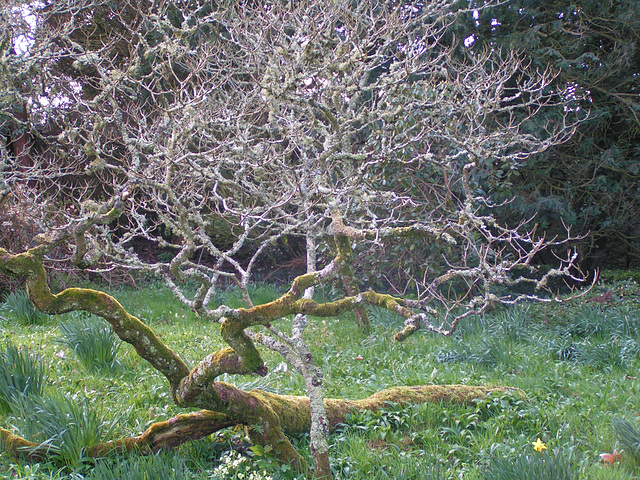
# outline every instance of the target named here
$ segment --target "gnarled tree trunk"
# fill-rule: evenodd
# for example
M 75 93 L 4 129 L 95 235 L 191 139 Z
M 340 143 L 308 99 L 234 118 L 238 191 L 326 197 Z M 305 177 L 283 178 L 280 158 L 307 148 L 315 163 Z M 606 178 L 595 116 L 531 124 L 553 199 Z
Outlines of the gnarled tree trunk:
M 306 279 L 300 276 L 289 292 L 271 303 L 246 309 L 228 310 L 229 317 L 222 321 L 222 336 L 232 347 L 212 353 L 190 370 L 181 358 L 160 340 L 148 326 L 130 314 L 110 295 L 92 289 L 68 288 L 57 294 L 50 291 L 40 257 L 42 252 L 37 247 L 25 253 L 11 254 L 0 248 L 0 270 L 11 275 L 24 275 L 31 301 L 42 311 L 53 315 L 81 309 L 106 319 L 120 338 L 134 347 L 139 355 L 147 361 L 168 380 L 173 400 L 179 405 L 204 409 L 199 412 L 182 415 L 153 425 L 140 436 L 92 446 L 86 453 L 90 456 L 100 456 L 112 451 L 126 451 L 137 449 L 144 453 L 170 448 L 191 440 L 204 437 L 223 428 L 235 425 L 245 425 L 252 442 L 271 447 L 276 457 L 301 472 L 309 471 L 308 464 L 293 447 L 287 436 L 308 432 L 312 423 L 310 397 L 280 395 L 260 390 L 244 391 L 226 382 L 216 381 L 222 373 L 265 375 L 266 368 L 250 337 L 243 330 L 253 324 L 263 324 L 273 317 L 302 312 L 338 313 L 359 304 L 353 299 L 330 304 L 317 305 L 313 300 L 298 298 Z M 445 386 L 429 385 L 425 386 L 397 387 L 382 391 L 362 400 L 324 399 L 328 431 L 343 421 L 347 413 L 356 410 L 377 410 L 389 402 L 409 405 L 435 401 L 468 402 L 505 389 L 496 387 L 480 387 L 459 385 Z M 4 449 L 13 455 L 39 460 L 48 457 L 47 449 L 17 436 L 6 430 L 0 430 L 0 440 Z M 396 308 L 397 304 L 385 296 L 366 291 L 364 295 L 372 303 L 381 304 L 388 303 L 387 307 Z
M 136 452 L 147 454 L 169 450 L 184 443 L 206 437 L 222 429 L 237 425 L 247 425 L 252 441 L 263 446 L 270 445 L 277 456 L 282 462 L 290 464 L 299 471 L 308 471 L 307 463 L 292 447 L 287 437 L 308 432 L 311 424 L 309 398 L 302 396 L 279 395 L 259 390 L 245 392 L 218 381 L 219 391 L 227 390 L 228 399 L 240 404 L 226 413 L 203 410 L 192 413 L 178 415 L 166 421 L 153 424 L 141 435 L 94 445 L 87 449 L 85 455 L 92 458 L 105 456 L 112 452 Z M 424 385 L 426 386 L 396 387 L 381 391 L 362 400 L 326 399 L 325 403 L 330 431 L 345 420 L 346 415 L 351 412 L 361 410 L 375 411 L 386 406 L 388 402 L 406 405 L 446 402 L 465 404 L 484 397 L 509 391 L 521 394 L 520 390 L 501 387 L 491 387 L 460 385 Z M 18 436 L 5 429 L 0 428 L 0 446 L 14 457 L 40 461 L 50 458 L 51 452 L 47 446 L 32 442 Z M 270 427 L 268 432 L 251 431 L 251 424 Z

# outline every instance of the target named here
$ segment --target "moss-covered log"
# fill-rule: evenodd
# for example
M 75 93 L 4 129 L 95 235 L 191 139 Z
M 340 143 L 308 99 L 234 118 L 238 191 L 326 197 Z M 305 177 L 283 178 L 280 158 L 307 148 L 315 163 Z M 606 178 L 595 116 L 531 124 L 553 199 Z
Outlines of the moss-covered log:
M 296 278 L 290 290 L 275 301 L 249 308 L 224 308 L 221 320 L 221 336 L 230 347 L 208 355 L 191 371 L 182 359 L 160 340 L 148 326 L 129 313 L 110 295 L 91 289 L 69 288 L 55 294 L 50 290 L 42 263 L 42 251 L 37 248 L 16 255 L 0 249 L 0 270 L 9 274 L 25 276 L 29 297 L 41 311 L 51 314 L 82 310 L 104 317 L 121 339 L 133 345 L 139 355 L 146 360 L 169 381 L 172 397 L 178 406 L 205 409 L 198 413 L 182 415 L 153 426 L 140 436 L 88 447 L 87 455 L 100 456 L 114 450 L 138 450 L 144 453 L 172 447 L 193 439 L 203 437 L 229 425 L 245 425 L 253 443 L 271 447 L 274 455 L 299 471 L 308 471 L 308 465 L 291 444 L 287 436 L 309 432 L 311 422 L 310 397 L 278 395 L 260 390 L 246 391 L 216 379 L 223 374 L 266 374 L 266 366 L 246 329 L 253 326 L 268 325 L 270 321 L 292 314 L 306 314 L 323 317 L 334 316 L 366 304 L 380 306 L 409 319 L 416 317 L 404 300 L 369 290 L 331 302 L 319 303 L 302 296 L 304 290 L 335 271 L 332 264 L 320 271 L 306 274 Z M 407 404 L 444 401 L 464 403 L 504 389 L 485 387 L 431 386 L 397 387 L 380 392 L 364 400 L 325 399 L 328 429 L 345 420 L 346 414 L 354 410 L 377 410 L 388 402 Z M 0 437 L 4 449 L 14 455 L 38 459 L 49 455 L 44 449 L 3 429 Z M 341 248 L 333 264 L 339 264 L 345 248 Z
M 148 454 L 171 449 L 189 441 L 206 437 L 222 429 L 237 425 L 247 425 L 252 441 L 265 445 L 270 445 L 283 461 L 289 461 L 299 470 L 307 469 L 306 462 L 294 451 L 294 458 L 282 458 L 291 452 L 287 446 L 288 440 L 277 435 L 298 435 L 309 431 L 310 425 L 309 397 L 280 395 L 258 390 L 248 392 L 241 392 L 252 400 L 244 408 L 254 407 L 258 404 L 275 416 L 279 428 L 278 432 L 258 433 L 249 421 L 251 413 L 242 422 L 234 417 L 206 410 L 176 416 L 166 421 L 153 424 L 142 435 L 88 446 L 85 455 L 93 458 L 102 457 L 113 452 L 137 452 L 141 454 Z M 459 385 L 396 386 L 361 400 L 326 399 L 325 403 L 330 430 L 343 423 L 347 414 L 354 411 L 363 410 L 375 411 L 386 406 L 390 402 L 406 405 L 447 402 L 466 405 L 477 399 L 510 391 L 517 395 L 524 395 L 520 390 L 507 388 Z M 13 457 L 36 461 L 46 460 L 53 455 L 48 445 L 40 445 L 20 437 L 5 429 L 0 428 L 0 447 Z
M 14 458 L 20 458 L 37 462 L 45 460 L 50 454 L 46 447 L 41 446 L 37 443 L 32 442 L 16 435 L 10 431 L 0 427 L 0 448 Z
M 204 410 L 197 412 L 178 415 L 166 421 L 156 423 L 151 425 L 145 432 L 138 436 L 106 442 L 94 445 L 88 445 L 84 455 L 90 458 L 98 458 L 103 457 L 113 452 L 136 452 L 144 455 L 168 450 L 190 441 L 203 438 L 217 431 L 236 424 L 223 414 Z M 0 447 L 13 457 L 33 461 L 43 461 L 49 459 L 54 455 L 49 445 L 32 442 L 18 436 L 8 430 L 0 428 Z

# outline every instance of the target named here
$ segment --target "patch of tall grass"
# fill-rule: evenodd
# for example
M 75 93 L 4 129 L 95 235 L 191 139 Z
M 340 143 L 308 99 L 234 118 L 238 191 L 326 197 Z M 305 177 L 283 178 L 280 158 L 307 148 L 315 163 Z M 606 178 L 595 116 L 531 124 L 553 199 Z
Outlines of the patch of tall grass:
M 626 452 L 634 458 L 637 463 L 640 463 L 640 432 L 634 424 L 627 420 L 616 416 L 613 420 L 613 428 L 617 437 L 624 447 Z
M 46 322 L 49 316 L 43 313 L 36 308 L 31 301 L 26 291 L 15 291 L 8 294 L 4 297 L 4 301 L 3 310 L 19 323 L 23 325 L 40 325 Z
M 5 345 L 4 350 L 0 351 L 0 412 L 7 413 L 11 412 L 21 397 L 42 395 L 43 387 L 46 377 L 45 367 L 43 365 L 41 359 L 34 354 L 29 352 L 26 348 L 19 348 L 8 340 Z
M 571 454 L 556 450 L 549 454 L 545 452 L 539 454 L 523 455 L 519 455 L 516 459 L 499 457 L 492 461 L 491 464 L 484 474 L 483 480 L 577 480 L 578 474 L 572 465 Z
M 57 393 L 40 396 L 19 396 L 13 404 L 12 425 L 20 435 L 31 441 L 47 447 L 57 460 L 71 467 L 77 467 L 88 460 L 84 454 L 87 448 L 108 439 L 121 419 L 121 415 L 114 415 L 108 422 L 103 420 L 101 412 L 92 407 L 84 397 L 71 397 Z
M 57 341 L 68 348 L 74 353 L 85 368 L 89 369 L 112 368 L 117 364 L 117 355 L 122 343 L 109 325 L 103 320 L 98 317 L 74 312 L 59 327 L 62 334 Z
M 141 456 L 135 456 L 119 458 L 115 461 L 108 459 L 97 462 L 88 475 L 84 477 L 87 480 L 188 480 L 200 478 L 199 475 L 189 470 L 185 460 L 175 455 L 157 454 L 159 455 Z

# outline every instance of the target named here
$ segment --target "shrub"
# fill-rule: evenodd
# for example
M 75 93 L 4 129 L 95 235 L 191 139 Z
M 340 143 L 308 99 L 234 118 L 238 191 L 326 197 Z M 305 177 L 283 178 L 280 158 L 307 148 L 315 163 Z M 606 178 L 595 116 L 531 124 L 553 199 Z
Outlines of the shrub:
M 22 396 L 32 395 L 41 396 L 45 377 L 45 370 L 40 359 L 31 353 L 26 349 L 19 349 L 8 341 L 5 346 L 4 351 L 0 351 L 0 411 L 7 413 L 11 412 L 18 398 Z
M 112 368 L 117 362 L 117 353 L 122 343 L 110 326 L 101 319 L 95 316 L 79 314 L 74 312 L 67 321 L 59 325 L 62 335 L 57 341 L 73 351 L 83 365 L 89 369 Z
M 48 315 L 41 312 L 35 307 L 29 298 L 27 292 L 23 291 L 14 291 L 4 297 L 4 310 L 8 312 L 17 322 L 23 325 L 29 325 L 42 324 L 48 319 Z

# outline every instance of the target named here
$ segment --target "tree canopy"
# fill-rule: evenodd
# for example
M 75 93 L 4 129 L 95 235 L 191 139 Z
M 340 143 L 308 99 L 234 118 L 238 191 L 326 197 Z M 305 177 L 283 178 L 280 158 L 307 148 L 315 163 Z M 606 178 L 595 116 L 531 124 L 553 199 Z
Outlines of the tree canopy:
M 355 406 L 351 403 L 325 404 L 322 394 L 322 374 L 304 342 L 304 327 L 314 318 L 354 311 L 361 326 L 367 329 L 367 305 L 383 307 L 407 319 L 404 328 L 393 336 L 398 342 L 422 327 L 448 336 L 462 319 L 496 305 L 530 299 L 553 300 L 533 291 L 549 291 L 551 278 L 566 276 L 576 278 L 575 255 L 564 238 L 545 238 L 543 233 L 497 222 L 486 180 L 569 140 L 584 119 L 584 110 L 571 108 L 578 94 L 569 87 L 560 90 L 555 70 L 535 63 L 506 48 L 469 49 L 450 31 L 454 21 L 472 11 L 454 2 L 199 2 L 93 1 L 72 0 L 35 5 L 12 2 L 2 8 L 2 98 L 9 100 L 0 126 L 7 140 L 0 163 L 5 205 L 30 211 L 40 232 L 24 251 L 0 250 L 0 270 L 9 275 L 24 275 L 32 302 L 50 314 L 82 309 L 101 316 L 167 379 L 175 403 L 205 409 L 216 425 L 247 424 L 253 441 L 274 446 L 277 456 L 304 471 L 306 465 L 284 435 L 309 426 L 317 476 L 329 475 L 326 435 L 334 414 Z M 72 288 L 55 293 L 49 289 L 43 264 L 66 252 L 73 263 L 83 269 L 123 268 L 162 278 L 181 301 L 216 326 L 229 348 L 213 352 L 192 368 L 113 298 L 98 291 Z M 279 299 L 255 306 L 247 289 L 263 259 L 278 242 L 299 239 L 304 245 L 306 267 Z M 242 391 L 218 379 L 221 374 L 264 375 L 267 370 L 258 346 L 278 351 L 305 379 L 309 400 Z M 380 289 L 379 274 L 407 251 L 416 250 L 405 270 L 409 280 L 402 295 Z M 216 304 L 216 291 L 234 283 L 244 292 L 245 309 Z M 556 253 L 558 267 L 539 273 L 532 259 L 548 246 Z M 324 302 L 313 299 L 313 288 L 320 285 L 333 287 L 336 297 Z M 420 402 L 430 395 L 399 389 L 389 396 Z M 143 255 L 140 245 L 153 245 L 164 255 Z M 182 419 L 191 426 L 203 418 Z

